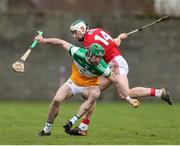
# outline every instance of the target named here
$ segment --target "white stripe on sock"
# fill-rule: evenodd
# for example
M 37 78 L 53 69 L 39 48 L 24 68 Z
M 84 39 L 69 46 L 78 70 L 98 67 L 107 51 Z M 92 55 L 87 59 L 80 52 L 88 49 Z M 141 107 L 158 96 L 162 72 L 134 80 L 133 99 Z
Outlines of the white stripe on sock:
M 162 89 L 156 89 L 155 92 L 155 96 L 160 97 L 162 96 Z
M 69 121 L 71 121 L 73 125 L 74 125 L 77 120 L 78 120 L 78 117 L 76 115 Z

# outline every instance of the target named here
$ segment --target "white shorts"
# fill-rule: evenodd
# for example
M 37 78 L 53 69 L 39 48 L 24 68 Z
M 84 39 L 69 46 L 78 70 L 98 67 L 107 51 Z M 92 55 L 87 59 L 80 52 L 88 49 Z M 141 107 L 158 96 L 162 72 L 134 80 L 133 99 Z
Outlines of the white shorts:
M 114 57 L 109 63 L 110 64 L 108 64 L 111 69 L 115 74 L 128 75 L 129 70 L 128 65 L 126 61 L 123 57 L 119 55 L 119 56 Z
M 71 89 L 73 93 L 73 95 L 77 95 L 90 88 L 90 86 L 88 87 L 83 86 L 79 86 L 73 83 L 74 82 L 70 79 L 69 78 L 65 84 L 67 84 Z

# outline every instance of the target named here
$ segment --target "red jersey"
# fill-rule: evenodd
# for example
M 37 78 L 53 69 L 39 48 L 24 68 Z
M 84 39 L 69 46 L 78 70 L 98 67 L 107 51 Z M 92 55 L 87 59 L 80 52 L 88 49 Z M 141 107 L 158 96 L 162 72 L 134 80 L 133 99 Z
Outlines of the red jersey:
M 91 29 L 87 32 L 85 33 L 84 38 L 83 44 L 85 48 L 87 48 L 93 43 L 97 43 L 101 45 L 105 50 L 105 55 L 103 59 L 108 63 L 116 56 L 121 55 L 121 52 L 114 42 L 112 38 L 108 33 L 103 30 L 99 28 L 94 28 L 96 29 Z

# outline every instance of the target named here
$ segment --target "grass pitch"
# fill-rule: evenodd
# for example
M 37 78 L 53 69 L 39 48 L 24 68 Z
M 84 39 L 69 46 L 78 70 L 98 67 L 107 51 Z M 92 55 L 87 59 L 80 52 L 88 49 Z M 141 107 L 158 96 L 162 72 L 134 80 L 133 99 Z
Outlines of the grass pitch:
M 80 137 L 70 136 L 65 133 L 62 127 L 65 121 L 71 118 L 75 113 L 79 107 L 80 103 L 67 103 L 63 104 L 60 114 L 56 120 L 53 127 L 52 135 L 48 137 L 41 137 L 36 135 L 43 127 L 46 120 L 47 112 L 50 103 L 30 102 L 0 102 L 0 144 L 2 145 L 6 144 L 10 145 L 15 144 L 17 145 L 22 144 L 29 145 L 34 144 L 34 145 L 38 144 L 49 145 L 47 144 L 62 145 L 66 144 L 71 145 L 76 145 L 74 144 L 83 145 L 94 144 L 104 145 L 102 144 L 110 145 L 114 144 L 119 145 L 126 144 L 130 145 L 135 144 L 141 145 L 139 144 L 154 144 L 152 145 L 161 144 L 165 145 L 172 144 L 180 144 L 180 103 L 177 103 L 172 106 L 168 106 L 165 102 L 157 103 L 142 103 L 139 108 L 135 109 L 126 103 L 98 103 L 97 107 L 89 128 L 89 132 L 87 137 Z

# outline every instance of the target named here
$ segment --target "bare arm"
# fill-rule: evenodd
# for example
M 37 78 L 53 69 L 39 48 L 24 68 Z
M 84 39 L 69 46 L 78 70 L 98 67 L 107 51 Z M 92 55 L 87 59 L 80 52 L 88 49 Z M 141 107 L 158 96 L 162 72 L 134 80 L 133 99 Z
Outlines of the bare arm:
M 116 45 L 119 46 L 120 46 L 120 45 L 122 41 L 123 40 L 124 40 L 128 37 L 126 33 L 123 33 L 121 34 L 117 37 L 113 39 Z
M 43 38 L 42 36 L 38 36 L 34 39 L 38 39 L 39 41 L 39 43 L 44 44 L 58 45 L 59 46 L 65 48 L 63 49 L 67 49 L 73 45 L 61 39 L 55 38 Z

